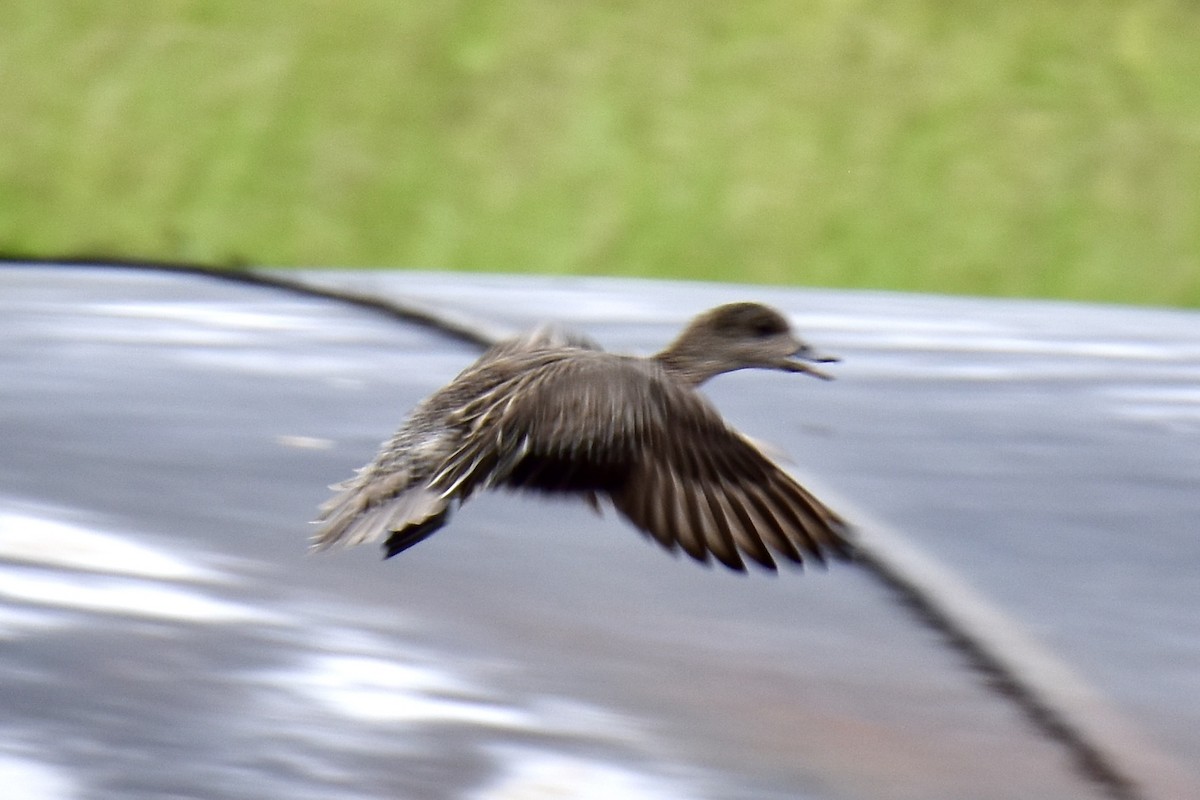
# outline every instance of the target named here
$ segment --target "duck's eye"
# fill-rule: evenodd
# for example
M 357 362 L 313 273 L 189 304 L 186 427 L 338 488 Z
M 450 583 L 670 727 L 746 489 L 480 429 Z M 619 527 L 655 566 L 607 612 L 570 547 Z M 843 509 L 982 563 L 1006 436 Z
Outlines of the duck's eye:
M 759 338 L 766 338 L 777 335 L 782 332 L 779 326 L 772 321 L 764 321 L 754 324 L 752 331 L 755 336 Z

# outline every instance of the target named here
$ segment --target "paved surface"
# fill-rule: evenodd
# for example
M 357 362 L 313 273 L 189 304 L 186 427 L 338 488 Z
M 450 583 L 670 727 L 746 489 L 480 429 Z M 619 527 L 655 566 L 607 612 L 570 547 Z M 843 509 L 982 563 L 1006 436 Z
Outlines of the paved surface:
M 366 550 L 306 556 L 307 521 L 330 484 L 369 458 L 411 405 L 474 358 L 470 348 L 346 305 L 186 276 L 112 270 L 0 268 L 0 782 L 22 798 L 714 798 L 1096 798 L 1058 745 L 1045 739 L 860 570 L 736 577 L 670 558 L 623 526 L 573 505 L 494 495 L 471 501 L 444 532 L 386 564 Z M 1200 758 L 1200 594 L 1196 488 L 1200 483 L 1200 318 L 1195 314 L 1110 308 L 623 282 L 344 274 L 308 278 L 406 298 L 516 326 L 555 315 L 618 349 L 648 351 L 662 344 L 692 312 L 721 301 L 757 297 L 788 308 L 816 346 L 844 355 L 835 384 L 751 372 L 717 379 L 709 394 L 745 431 L 779 446 L 853 511 L 894 529 L 999 608 L 1077 674 L 1182 784 Z

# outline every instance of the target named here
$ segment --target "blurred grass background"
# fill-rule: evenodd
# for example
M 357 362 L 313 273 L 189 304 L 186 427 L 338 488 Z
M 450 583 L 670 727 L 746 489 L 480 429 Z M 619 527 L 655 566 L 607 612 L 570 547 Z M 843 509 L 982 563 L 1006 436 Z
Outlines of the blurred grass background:
M 1200 4 L 1159 0 L 1000 3 L 947 0 L 809 0 L 805 2 L 640 2 L 304 0 L 261 4 L 238 0 L 5 0 L 0 38 L 0 252 L 12 255 L 93 255 L 206 262 L 656 276 L 1200 306 Z

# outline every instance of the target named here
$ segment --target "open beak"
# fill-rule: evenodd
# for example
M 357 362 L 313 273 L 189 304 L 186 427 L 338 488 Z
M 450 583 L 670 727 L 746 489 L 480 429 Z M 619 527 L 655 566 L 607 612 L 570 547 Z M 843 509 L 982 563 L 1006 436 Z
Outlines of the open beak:
M 801 344 L 793 354 L 791 358 L 785 359 L 779 364 L 784 371 L 805 373 L 824 380 L 833 380 L 834 376 L 811 365 L 813 363 L 834 363 L 840 361 L 838 357 L 830 355 L 817 353 L 808 344 Z

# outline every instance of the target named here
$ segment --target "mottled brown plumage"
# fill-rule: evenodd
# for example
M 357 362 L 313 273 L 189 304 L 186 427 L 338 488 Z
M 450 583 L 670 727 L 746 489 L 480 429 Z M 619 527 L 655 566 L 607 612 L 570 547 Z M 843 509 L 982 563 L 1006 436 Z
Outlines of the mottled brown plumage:
M 696 318 L 666 349 L 649 359 L 606 353 L 588 339 L 545 328 L 495 346 L 448 384 L 421 403 L 372 463 L 335 488 L 337 494 L 322 506 L 314 549 L 382 540 L 390 558 L 444 526 L 453 505 L 465 502 L 477 489 L 502 488 L 580 495 L 596 507 L 605 498 L 632 524 L 667 548 L 706 562 L 710 556 L 731 569 L 744 570 L 746 558 L 769 570 L 780 557 L 796 563 L 850 555 L 846 523 L 771 461 L 755 444 L 728 425 L 696 388 L 714 375 L 745 368 L 774 369 L 828 377 L 805 361 L 827 362 L 794 336 L 785 318 L 772 308 L 749 302 L 717 307 Z

